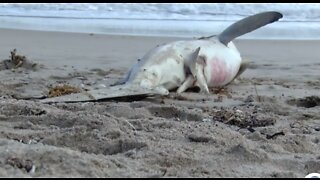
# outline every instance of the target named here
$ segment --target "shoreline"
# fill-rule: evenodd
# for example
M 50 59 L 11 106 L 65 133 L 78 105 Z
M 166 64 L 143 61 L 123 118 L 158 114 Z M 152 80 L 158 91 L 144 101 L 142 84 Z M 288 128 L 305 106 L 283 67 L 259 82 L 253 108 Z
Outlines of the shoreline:
M 65 34 L 82 34 L 107 36 L 114 36 L 119 37 L 117 36 L 129 37 L 133 37 L 152 38 L 162 38 L 167 39 L 165 38 L 172 39 L 193 39 L 199 38 L 204 36 L 205 35 L 194 36 L 190 36 L 184 35 L 186 36 L 166 35 L 159 35 L 137 34 L 131 34 L 125 33 L 121 34 L 113 33 L 104 33 L 84 32 L 61 31 L 49 30 L 42 30 L 28 29 L 24 29 L 0 27 L 0 31 L 17 31 L 17 32 L 21 31 L 39 33 L 55 33 L 60 34 L 58 33 Z M 233 41 L 284 41 L 288 42 L 295 41 L 305 41 L 307 42 L 320 41 L 320 39 L 291 39 L 263 38 L 251 38 L 239 39 L 237 38 Z M 208 36 L 209 36 L 213 34 L 208 34 Z
M 95 33 L 113 35 L 111 34 L 142 36 L 181 37 L 185 38 L 192 36 L 208 36 L 222 32 L 225 28 L 232 24 L 232 21 L 196 21 L 174 20 L 162 20 L 161 22 L 156 20 L 142 19 L 82 19 L 57 18 L 27 17 L 20 17 L 0 16 L 1 25 L 0 28 L 4 28 L 26 30 L 53 31 L 66 32 Z M 262 28 L 238 38 L 243 39 L 279 39 L 286 40 L 291 39 L 310 40 L 315 39 L 320 40 L 320 34 L 318 30 L 320 27 L 318 22 L 280 21 L 274 24 L 270 24 Z M 194 26 L 189 26 L 191 22 Z M 46 27 L 42 25 L 46 23 Z

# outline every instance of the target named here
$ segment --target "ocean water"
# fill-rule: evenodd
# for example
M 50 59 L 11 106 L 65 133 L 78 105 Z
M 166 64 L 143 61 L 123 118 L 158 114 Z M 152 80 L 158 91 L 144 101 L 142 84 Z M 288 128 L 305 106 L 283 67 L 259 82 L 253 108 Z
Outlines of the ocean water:
M 194 37 L 206 36 L 217 34 L 234 22 L 240 19 L 253 14 L 265 11 L 280 11 L 284 16 L 280 21 L 273 23 L 240 37 L 244 39 L 320 39 L 320 3 L 310 3 L 306 4 L 302 3 L 27 3 L 0 3 L 0 28 L 6 28 L 36 30 L 73 32 L 110 34 L 140 35 L 149 36 L 165 36 Z

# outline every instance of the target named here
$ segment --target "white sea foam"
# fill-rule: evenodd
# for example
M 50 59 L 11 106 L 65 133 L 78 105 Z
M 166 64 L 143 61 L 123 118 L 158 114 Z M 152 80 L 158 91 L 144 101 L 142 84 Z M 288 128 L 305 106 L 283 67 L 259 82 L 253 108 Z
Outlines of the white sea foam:
M 263 11 L 280 11 L 284 16 L 280 21 L 269 25 L 241 37 L 251 39 L 320 39 L 320 3 L 307 4 L 299 3 L 218 3 L 186 3 L 182 4 L 170 3 L 149 3 L 147 4 L 135 3 L 46 3 L 0 3 L 0 28 L 6 28 L 57 31 L 112 34 L 118 34 L 160 36 L 191 36 L 195 37 L 216 34 L 220 32 L 229 25 L 242 18 Z

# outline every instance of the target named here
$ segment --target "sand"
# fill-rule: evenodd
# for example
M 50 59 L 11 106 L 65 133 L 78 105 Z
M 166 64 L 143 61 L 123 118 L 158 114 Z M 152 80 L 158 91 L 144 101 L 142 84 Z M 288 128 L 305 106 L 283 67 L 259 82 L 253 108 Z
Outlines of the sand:
M 0 29 L 0 176 L 5 177 L 304 177 L 310 173 L 320 172 L 320 45 L 320 41 L 258 40 L 235 40 L 236 44 L 245 59 L 251 62 L 250 68 L 243 73 L 239 79 L 218 92 L 213 90 L 209 96 L 192 91 L 186 92 L 179 96 L 172 92 L 167 97 L 157 97 L 128 101 L 109 100 L 97 102 L 67 103 L 57 103 L 45 104 L 38 101 L 47 97 L 50 87 L 61 84 L 67 84 L 83 89 L 91 90 L 106 87 L 120 79 L 135 61 L 151 48 L 158 44 L 182 39 L 177 38 L 125 36 L 48 32 Z M 28 62 L 37 65 L 5 69 L 4 59 L 8 59 L 13 48 L 20 54 L 26 56 Z

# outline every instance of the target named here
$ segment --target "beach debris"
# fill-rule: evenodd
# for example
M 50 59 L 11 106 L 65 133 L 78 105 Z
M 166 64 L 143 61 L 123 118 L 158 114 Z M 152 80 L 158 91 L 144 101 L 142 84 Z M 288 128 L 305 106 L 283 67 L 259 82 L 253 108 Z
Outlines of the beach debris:
M 261 113 L 256 113 L 256 112 L 255 108 L 242 110 L 237 108 L 237 107 L 230 108 L 220 107 L 220 109 L 216 109 L 215 111 L 210 114 L 213 118 L 214 121 L 217 121 L 222 122 L 226 124 L 235 125 L 241 128 L 245 128 L 260 127 L 265 126 L 272 125 L 276 122 L 274 118 L 270 118 L 269 116 L 259 115 Z
M 254 83 L 254 87 L 257 99 L 258 99 L 258 102 L 262 102 L 261 99 L 261 98 L 258 93 L 256 86 L 258 84 Z
M 35 166 L 33 164 L 32 160 L 28 159 L 25 160 L 17 157 L 10 157 L 6 159 L 6 164 L 8 164 L 14 167 L 16 167 L 20 169 L 24 169 L 28 172 L 30 172 L 31 170 L 31 172 L 35 170 Z
M 0 70 L 11 69 L 16 69 L 22 67 L 26 68 L 27 69 L 32 69 L 36 67 L 38 65 L 35 63 L 33 63 L 28 60 L 27 60 L 26 56 L 22 55 L 18 55 L 16 49 L 13 49 L 10 53 L 10 59 L 3 60 L 0 65 Z
M 208 118 L 204 118 L 203 120 L 202 118 L 202 122 L 211 122 L 212 120 Z
M 320 174 L 318 173 L 311 173 L 307 175 L 306 174 L 305 178 L 320 178 Z
M 272 139 L 280 135 L 285 135 L 285 134 L 282 130 L 281 132 L 277 132 L 271 135 L 267 134 L 266 137 L 268 139 Z
M 81 89 L 78 88 L 67 84 L 62 84 L 64 85 L 58 85 L 50 88 L 48 93 L 48 97 L 50 98 L 52 97 L 56 97 L 70 94 L 74 93 L 78 93 L 82 92 Z
M 247 130 L 252 133 L 256 131 L 254 128 L 250 127 L 248 127 Z
M 213 93 L 221 96 L 224 95 L 228 98 L 232 98 L 232 96 L 225 87 L 220 87 L 218 88 L 212 88 Z
M 188 141 L 202 143 L 207 143 L 211 141 L 214 141 L 212 137 L 210 136 L 206 136 L 198 134 L 197 134 L 191 133 L 193 134 L 190 134 L 186 137 L 190 140 Z
M 250 96 L 247 96 L 245 100 L 243 102 L 247 104 L 251 103 L 255 101 L 255 99 L 253 95 L 248 95 Z
M 77 102 L 85 102 L 94 101 L 105 100 L 110 99 L 108 100 L 129 101 L 133 101 L 142 99 L 148 97 L 150 97 L 158 95 L 168 95 L 156 89 L 143 88 L 139 86 L 129 85 L 120 85 L 118 86 L 114 86 L 86 91 L 82 91 L 80 92 L 61 95 L 60 94 L 58 90 L 57 94 L 61 96 L 51 96 L 48 98 L 40 100 L 40 102 L 47 103 L 64 102 L 68 103 Z
M 36 167 L 35 165 L 32 165 L 32 167 L 30 171 L 28 172 L 32 174 L 35 173 Z

